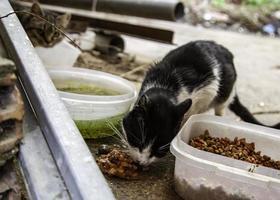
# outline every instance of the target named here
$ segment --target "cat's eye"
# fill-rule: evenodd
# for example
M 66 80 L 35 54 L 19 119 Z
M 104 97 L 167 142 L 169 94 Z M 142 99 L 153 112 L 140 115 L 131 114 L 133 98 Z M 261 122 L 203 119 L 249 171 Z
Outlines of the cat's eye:
M 60 36 L 59 32 L 55 32 L 54 35 L 55 38 L 58 38 Z
M 160 158 L 165 156 L 166 155 L 166 151 L 161 150 L 157 150 L 154 154 L 156 157 Z
M 41 36 L 42 35 L 44 34 L 44 30 L 43 29 L 39 29 L 38 32 Z

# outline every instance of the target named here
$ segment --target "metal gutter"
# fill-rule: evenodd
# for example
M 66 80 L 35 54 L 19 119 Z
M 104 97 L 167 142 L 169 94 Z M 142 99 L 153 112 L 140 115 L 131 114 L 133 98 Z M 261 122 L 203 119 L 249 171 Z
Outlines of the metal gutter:
M 105 200 L 115 199 L 106 181 L 93 158 L 88 148 L 60 98 L 49 76 L 40 59 L 36 53 L 32 45 L 18 19 L 14 14 L 10 16 L 0 20 L 0 34 L 9 55 L 16 65 L 18 70 L 19 76 L 34 110 L 39 124 L 43 132 L 52 153 L 57 166 L 72 199 L 96 199 Z M 14 11 L 13 10 L 8 0 L 0 0 L 0 17 Z
M 23 139 L 20 146 L 19 157 L 19 161 L 24 180 L 30 199 L 35 200 L 46 199 L 50 199 L 71 200 L 70 196 L 62 178 L 58 170 L 54 160 L 49 149 L 48 145 L 29 105 L 28 101 L 25 101 L 25 115 L 23 121 Z

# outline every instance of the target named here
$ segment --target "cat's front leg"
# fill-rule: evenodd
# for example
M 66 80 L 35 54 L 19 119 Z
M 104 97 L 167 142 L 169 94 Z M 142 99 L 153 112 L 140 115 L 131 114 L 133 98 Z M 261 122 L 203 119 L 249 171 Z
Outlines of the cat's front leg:
M 220 106 L 216 106 L 214 109 L 215 113 L 215 115 L 220 116 L 224 116 L 225 114 L 225 110 L 226 106 L 224 105 L 218 105 Z

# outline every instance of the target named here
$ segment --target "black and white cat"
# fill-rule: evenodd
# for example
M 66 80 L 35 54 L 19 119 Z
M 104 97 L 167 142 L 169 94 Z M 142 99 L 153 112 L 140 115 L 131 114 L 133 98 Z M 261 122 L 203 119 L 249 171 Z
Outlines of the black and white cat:
M 211 41 L 194 41 L 180 47 L 170 52 L 159 62 L 154 65 L 147 73 L 140 90 L 138 99 L 132 110 L 125 116 L 122 122 L 122 126 L 125 138 L 127 140 L 129 151 L 132 157 L 142 165 L 148 165 L 166 154 L 169 149 L 170 143 L 177 133 L 180 127 L 191 115 L 205 112 L 212 108 L 214 109 L 216 115 L 223 115 L 225 107 L 228 107 L 244 121 L 261 125 L 246 108 L 241 104 L 235 91 L 236 72 L 234 66 L 232 53 L 224 47 Z M 280 128 L 280 123 L 274 126 L 274 128 Z

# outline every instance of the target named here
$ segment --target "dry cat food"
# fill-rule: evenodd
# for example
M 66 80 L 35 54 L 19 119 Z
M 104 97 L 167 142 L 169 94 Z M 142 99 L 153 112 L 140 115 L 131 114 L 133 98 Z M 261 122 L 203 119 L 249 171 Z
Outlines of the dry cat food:
M 241 191 L 235 191 L 234 193 L 230 193 L 225 190 L 227 189 L 222 186 L 222 185 L 214 187 L 212 186 L 201 184 L 199 186 L 194 183 L 188 181 L 191 181 L 189 180 L 181 179 L 177 178 L 176 180 L 175 178 L 175 186 L 176 190 L 184 199 L 191 200 L 250 200 L 255 198 L 250 198 L 250 196 L 244 194 L 243 195 Z
M 247 143 L 245 138 L 238 139 L 236 136 L 234 140 L 233 141 L 226 137 L 225 138 L 211 137 L 208 130 L 206 130 L 204 134 L 197 137 L 192 138 L 189 143 L 192 146 L 198 149 L 225 156 L 240 160 L 246 161 L 251 163 L 268 167 L 280 170 L 280 161 L 276 161 L 271 159 L 269 156 L 265 155 L 261 155 L 260 151 L 255 152 L 255 143 Z
M 133 179 L 137 177 L 138 175 L 139 168 L 133 160 L 124 152 L 117 148 L 114 148 L 109 151 L 110 152 L 106 151 L 103 152 L 107 154 L 101 154 L 97 159 L 97 163 L 102 171 L 102 172 L 107 174 L 111 176 L 114 176 L 126 179 Z

